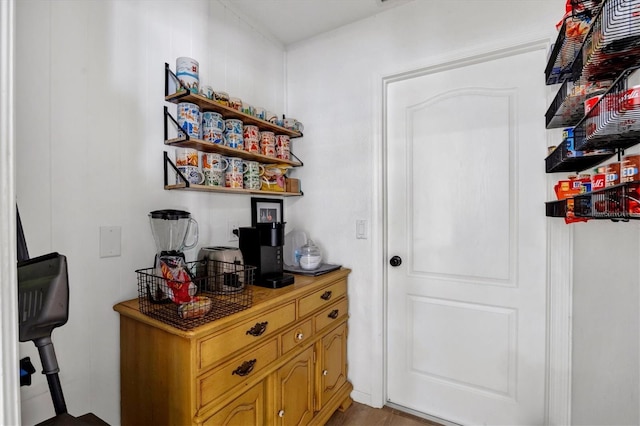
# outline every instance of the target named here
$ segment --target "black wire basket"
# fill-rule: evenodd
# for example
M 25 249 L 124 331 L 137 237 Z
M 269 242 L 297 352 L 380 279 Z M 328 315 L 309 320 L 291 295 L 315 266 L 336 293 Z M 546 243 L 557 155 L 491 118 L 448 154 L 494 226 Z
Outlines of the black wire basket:
M 205 259 L 200 261 L 186 262 L 184 268 L 187 278 L 179 280 L 165 278 L 159 268 L 155 267 L 136 270 L 138 281 L 138 292 L 139 308 L 141 312 L 158 320 L 183 330 L 188 330 L 204 324 L 251 307 L 252 303 L 252 290 L 255 280 L 255 267 L 246 265 Z M 176 303 L 171 299 L 172 289 L 180 286 L 188 286 L 192 301 L 185 303 Z

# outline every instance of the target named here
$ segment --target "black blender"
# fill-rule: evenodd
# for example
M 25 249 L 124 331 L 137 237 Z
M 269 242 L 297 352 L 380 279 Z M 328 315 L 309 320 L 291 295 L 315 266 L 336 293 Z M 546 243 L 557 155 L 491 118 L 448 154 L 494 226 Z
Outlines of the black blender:
M 188 272 L 183 250 L 195 247 L 198 241 L 198 225 L 189 212 L 178 210 L 166 209 L 149 212 L 150 225 L 157 250 L 154 261 L 154 265 L 156 269 L 156 275 L 161 276 L 167 275 L 162 269 L 167 267 L 172 269 L 181 268 Z M 149 297 L 154 302 L 170 302 L 170 293 L 163 280 L 159 280 L 159 284 L 149 289 Z M 187 244 L 187 239 L 190 235 L 193 240 Z M 196 290 L 194 285 L 192 292 Z

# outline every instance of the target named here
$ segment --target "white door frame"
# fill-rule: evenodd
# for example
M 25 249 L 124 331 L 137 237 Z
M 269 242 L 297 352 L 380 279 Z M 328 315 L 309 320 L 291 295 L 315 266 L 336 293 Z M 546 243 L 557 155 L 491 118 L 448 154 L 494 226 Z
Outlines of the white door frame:
M 0 299 L 1 303 L 0 312 L 0 423 L 8 425 L 21 424 L 20 409 L 18 331 L 16 251 L 16 219 L 14 165 L 14 63 L 14 0 L 0 0 L 0 189 Z
M 544 38 L 521 43 L 475 55 L 449 60 L 425 67 L 383 76 L 376 79 L 373 98 L 375 107 L 373 120 L 374 130 L 373 173 L 374 177 L 372 231 L 372 263 L 375 267 L 371 296 L 372 318 L 372 371 L 382 372 L 372 378 L 370 401 L 373 406 L 381 407 L 387 403 L 386 362 L 387 322 L 388 256 L 386 236 L 388 227 L 386 210 L 387 196 L 386 178 L 387 172 L 386 107 L 388 86 L 392 83 L 420 75 L 435 73 L 500 57 L 542 49 L 547 53 L 551 40 Z M 573 249 L 571 228 L 558 219 L 547 219 L 547 256 L 548 260 L 547 283 L 547 328 L 545 418 L 548 425 L 570 425 L 571 405 L 571 330 Z M 540 68 L 542 80 L 544 63 Z M 547 199 L 553 195 L 548 190 Z M 540 206 L 540 211 L 544 212 L 544 206 Z

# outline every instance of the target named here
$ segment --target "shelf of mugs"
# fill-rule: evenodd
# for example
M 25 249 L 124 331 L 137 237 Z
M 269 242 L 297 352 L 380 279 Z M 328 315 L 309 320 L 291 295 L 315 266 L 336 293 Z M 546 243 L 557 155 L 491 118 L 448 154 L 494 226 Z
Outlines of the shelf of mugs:
M 585 111 L 585 115 L 576 125 L 573 130 L 575 141 L 575 148 L 579 150 L 610 148 L 616 148 L 625 149 L 640 142 L 640 67 L 635 67 L 626 70 L 615 80 L 613 84 L 603 95 L 599 95 L 586 101 L 591 105 Z
M 272 164 L 286 164 L 295 167 L 299 167 L 303 165 L 301 161 L 287 160 L 250 152 L 240 149 L 228 147 L 221 144 L 216 144 L 200 139 L 192 138 L 185 135 L 169 140 L 165 140 L 165 145 L 177 147 L 190 148 L 203 152 L 208 152 L 219 153 L 225 156 L 238 157 L 248 160 L 254 160 L 261 163 Z
M 220 144 L 191 136 L 187 132 L 180 128 L 178 121 L 170 114 L 166 105 L 164 108 L 164 131 L 165 145 L 184 148 L 191 148 L 203 152 L 208 152 L 219 153 L 226 156 L 235 157 L 239 157 L 248 160 L 253 160 L 269 164 L 286 164 L 295 167 L 303 166 L 303 163 L 289 151 L 287 153 L 288 159 L 277 157 L 275 146 L 273 155 L 267 155 L 257 152 L 251 152 L 240 148 L 236 148 L 228 146 L 223 143 L 224 139 L 222 135 L 222 131 L 218 128 Z M 173 125 L 177 132 L 177 136 L 173 138 L 169 138 L 169 124 Z M 298 161 L 290 159 L 294 156 Z
M 241 120 L 246 125 L 255 125 L 262 131 L 271 131 L 278 134 L 288 135 L 293 138 L 299 138 L 303 136 L 302 132 L 277 125 L 271 122 L 243 112 L 229 106 L 216 101 L 200 94 L 193 93 L 183 86 L 177 78 L 175 74 L 170 70 L 169 65 L 165 62 L 165 100 L 172 103 L 177 104 L 184 102 L 192 103 L 198 105 L 201 112 L 213 111 L 222 115 L 224 119 L 232 118 Z M 171 80 L 176 87 L 176 91 L 169 94 Z
M 261 190 L 255 190 L 236 188 L 231 188 L 219 186 L 214 186 L 199 184 L 193 184 L 186 182 L 176 184 L 168 184 L 164 186 L 165 190 L 184 190 L 208 192 L 214 192 L 232 194 L 251 194 L 273 196 L 281 196 L 285 197 L 300 196 L 305 195 L 301 192 L 296 193 L 292 192 Z
M 616 221 L 636 220 L 640 218 L 640 181 L 632 181 L 608 187 L 600 190 L 577 195 L 573 197 L 546 203 L 546 217 L 573 217 L 577 219 L 606 219 Z
M 164 190 L 187 190 L 209 192 L 244 194 L 254 194 L 280 196 L 300 196 L 305 195 L 299 189 L 299 179 L 289 179 L 285 174 L 286 166 L 282 165 L 275 167 L 265 167 L 252 159 L 247 162 L 239 161 L 237 172 L 239 176 L 237 181 L 232 176 L 230 182 L 237 182 L 238 187 L 224 186 L 228 177 L 224 170 L 233 165 L 232 159 L 208 159 L 211 165 L 224 162 L 228 164 L 219 169 L 210 169 L 210 175 L 198 166 L 198 155 L 197 151 L 186 150 L 181 154 L 185 156 L 180 164 L 192 164 L 179 167 L 170 159 L 168 153 L 164 151 Z M 284 185 L 279 185 L 276 179 L 270 180 L 265 177 L 276 175 L 264 172 L 272 169 L 283 170 L 277 174 L 284 177 Z M 252 188 L 242 187 L 252 183 L 248 179 L 253 166 L 256 180 Z M 171 175 L 176 182 L 172 184 L 168 182 Z M 192 154 L 193 158 L 189 159 Z

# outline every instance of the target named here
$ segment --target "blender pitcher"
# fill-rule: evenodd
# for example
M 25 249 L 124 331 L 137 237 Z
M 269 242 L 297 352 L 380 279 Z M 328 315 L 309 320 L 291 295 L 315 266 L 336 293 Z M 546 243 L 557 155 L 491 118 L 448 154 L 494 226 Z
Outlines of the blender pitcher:
M 183 250 L 192 248 L 198 243 L 198 224 L 191 216 L 189 212 L 173 209 L 152 211 L 149 215 L 151 228 L 157 251 L 154 263 L 156 270 L 156 278 L 148 289 L 150 300 L 155 303 L 167 303 L 172 299 L 176 300 L 176 294 L 168 287 L 174 282 L 165 278 L 162 268 L 169 268 L 171 276 L 175 277 L 182 276 L 180 281 L 187 285 L 189 296 L 193 296 L 197 291 L 186 263 Z M 187 244 L 187 239 L 191 236 L 192 241 Z
M 151 228 L 157 250 L 157 254 L 161 256 L 166 255 L 178 255 L 184 257 L 182 250 L 194 248 L 198 241 L 198 224 L 191 216 L 189 212 L 178 210 L 167 209 L 154 211 L 149 214 Z M 187 244 L 187 239 L 191 233 L 193 241 Z

